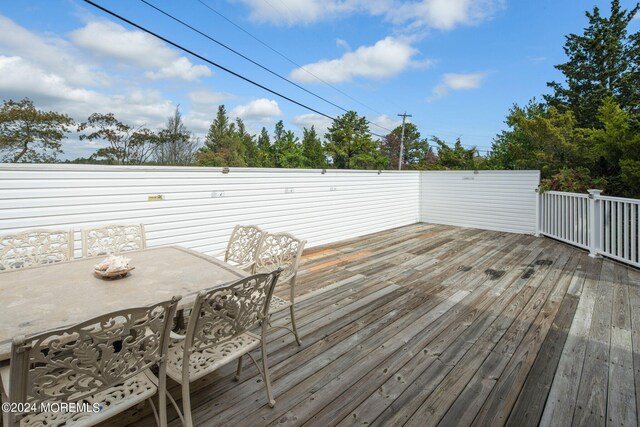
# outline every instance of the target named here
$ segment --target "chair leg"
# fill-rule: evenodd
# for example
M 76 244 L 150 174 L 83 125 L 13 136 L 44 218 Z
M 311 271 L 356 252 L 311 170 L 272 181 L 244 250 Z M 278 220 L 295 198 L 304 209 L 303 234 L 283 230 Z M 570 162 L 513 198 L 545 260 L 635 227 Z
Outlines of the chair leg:
M 268 367 L 267 356 L 266 343 L 264 337 L 261 341 L 262 355 L 262 363 L 263 367 L 262 372 L 266 389 L 268 400 L 269 405 L 272 409 L 275 405 L 275 401 L 273 397 L 271 388 L 269 372 Z
M 167 403 L 166 399 L 167 395 L 166 376 L 166 361 L 163 361 L 160 366 L 160 369 L 158 383 L 158 406 L 159 404 L 158 413 L 159 418 L 158 422 L 160 427 L 166 427 L 167 423 L 167 413 L 166 409 Z
M 182 401 L 183 405 L 184 427 L 193 427 L 193 423 L 192 419 L 190 399 L 190 392 L 189 381 L 183 382 L 182 387 Z
M 158 427 L 165 427 L 166 425 L 166 421 L 165 424 L 162 424 L 159 418 L 158 413 L 156 407 L 151 398 L 146 399 L 148 400 L 153 412 L 156 422 Z
M 240 356 L 238 360 L 237 368 L 235 378 L 236 381 L 239 381 L 243 366 L 243 356 Z
M 294 334 L 296 341 L 299 346 L 302 344 L 296 327 L 294 308 L 293 304 L 289 307 L 290 309 L 291 321 L 293 334 Z

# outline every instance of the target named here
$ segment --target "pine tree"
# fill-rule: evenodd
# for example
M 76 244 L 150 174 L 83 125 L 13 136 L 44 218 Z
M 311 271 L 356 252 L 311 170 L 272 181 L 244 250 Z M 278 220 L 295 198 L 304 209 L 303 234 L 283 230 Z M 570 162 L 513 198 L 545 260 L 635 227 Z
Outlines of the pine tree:
M 241 167 L 247 165 L 244 155 L 245 151 L 245 147 L 242 140 L 238 135 L 235 124 L 230 122 L 225 109 L 224 105 L 220 105 L 216 117 L 212 123 L 205 139 L 205 144 L 200 151 L 197 156 L 199 164 L 207 166 L 236 166 Z
M 327 161 L 322 144 L 316 133 L 314 126 L 309 129 L 305 128 L 303 129 L 302 152 L 304 159 L 304 167 L 310 168 L 323 169 L 327 167 Z
M 256 143 L 255 138 L 246 131 L 246 127 L 244 123 L 241 118 L 236 118 L 236 133 L 242 144 L 244 148 L 244 159 L 248 167 L 260 167 L 260 160 L 258 154 L 258 147 Z
M 570 34 L 566 39 L 564 50 L 568 58 L 567 62 L 556 66 L 565 76 L 566 86 L 556 82 L 549 82 L 548 86 L 552 88 L 555 93 L 545 97 L 548 103 L 562 111 L 569 109 L 575 113 L 578 127 L 589 128 L 602 126 L 597 118 L 598 110 L 605 98 L 613 97 L 620 106 L 637 120 L 640 113 L 640 32 L 629 36 L 627 30 L 628 25 L 640 8 L 638 4 L 629 11 L 621 9 L 619 0 L 612 0 L 609 18 L 602 16 L 598 7 L 594 7 L 593 11 L 586 13 L 589 23 L 582 35 Z
M 276 125 L 274 132 L 275 138 L 273 149 L 274 150 L 275 166 L 279 168 L 299 168 L 304 166 L 304 159 L 302 153 L 302 148 L 298 139 L 292 131 L 285 131 L 282 119 Z
M 367 122 L 364 117 L 359 117 L 354 111 L 350 111 L 334 120 L 325 137 L 327 141 L 325 148 L 327 154 L 332 160 L 332 164 L 335 168 L 342 169 L 382 169 L 387 167 L 388 159 L 383 156 L 379 148 L 379 143 L 371 138 Z
M 265 168 L 271 168 L 275 167 L 275 163 L 274 159 L 273 150 L 268 132 L 264 126 L 257 140 L 258 158 L 258 166 Z
M 416 168 L 420 164 L 425 162 L 428 155 L 433 152 L 427 139 L 422 139 L 416 125 L 412 123 L 406 123 L 404 133 L 403 167 Z M 386 135 L 382 143 L 382 152 L 389 160 L 390 167 L 395 170 L 398 166 L 398 161 L 401 143 L 402 129 L 402 125 L 396 127 L 393 131 Z

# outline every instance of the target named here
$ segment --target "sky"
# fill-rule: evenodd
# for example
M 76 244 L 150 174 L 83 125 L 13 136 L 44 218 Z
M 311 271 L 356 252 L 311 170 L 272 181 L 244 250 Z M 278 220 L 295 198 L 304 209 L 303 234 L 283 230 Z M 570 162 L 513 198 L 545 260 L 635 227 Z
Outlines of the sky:
M 211 61 L 269 89 L 260 88 L 140 30 L 80 0 L 17 0 L 0 2 L 0 100 L 30 98 L 40 110 L 64 112 L 80 123 L 93 113 L 111 113 L 127 124 L 159 130 L 178 105 L 188 128 L 203 140 L 219 105 L 224 104 L 231 118 L 241 117 L 252 134 L 265 127 L 272 133 L 276 122 L 283 119 L 285 127 L 301 135 L 303 128 L 314 125 L 322 136 L 334 118 L 351 109 L 368 119 L 371 132 L 384 135 L 402 122 L 398 114 L 408 113 L 423 137 L 436 136 L 452 144 L 459 136 L 464 146 L 478 148 L 481 154 L 490 149 L 494 136 L 507 128 L 504 121 L 510 107 L 549 92 L 546 83 L 563 77 L 553 66 L 566 60 L 563 49 L 566 34 L 581 33 L 587 22 L 584 12 L 598 6 L 607 14 L 610 1 L 578 0 L 181 0 L 94 0 L 103 7 Z M 102 144 L 69 138 L 63 145 L 64 158 L 88 157 Z M 212 39 L 227 46 L 271 71 L 269 72 L 215 43 Z M 148 5 L 150 4 L 189 25 L 208 38 Z M 636 16 L 629 29 L 639 31 L 640 21 Z M 621 0 L 623 8 L 632 8 L 633 1 Z M 272 92 L 304 105 L 298 105 Z

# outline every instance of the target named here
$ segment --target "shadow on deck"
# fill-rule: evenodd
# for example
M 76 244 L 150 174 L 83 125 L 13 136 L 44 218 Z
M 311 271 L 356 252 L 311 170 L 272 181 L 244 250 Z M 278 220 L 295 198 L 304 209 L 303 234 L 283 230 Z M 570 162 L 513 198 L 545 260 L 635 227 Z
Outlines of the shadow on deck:
M 640 379 L 640 272 L 609 261 L 589 258 L 587 253 L 546 238 L 430 224 L 416 224 L 306 251 L 298 279 L 296 310 L 303 346 L 297 346 L 292 335 L 281 330 L 272 331 L 267 349 L 277 407 L 270 409 L 256 368 L 248 363 L 240 381 L 233 381 L 234 363 L 192 384 L 193 416 L 197 425 L 444 425 L 637 425 Z M 147 407 L 138 407 L 108 424 L 156 425 Z M 170 425 L 181 425 L 173 410 L 169 410 Z M 284 324 L 289 320 L 280 312 L 273 323 Z M 170 383 L 171 394 L 179 398 L 179 388 Z

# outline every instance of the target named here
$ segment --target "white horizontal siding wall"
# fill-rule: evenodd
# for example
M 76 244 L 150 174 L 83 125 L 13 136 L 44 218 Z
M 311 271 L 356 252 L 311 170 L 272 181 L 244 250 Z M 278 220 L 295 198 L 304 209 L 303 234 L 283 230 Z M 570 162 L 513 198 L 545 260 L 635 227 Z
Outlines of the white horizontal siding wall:
M 540 179 L 540 171 L 426 171 L 421 174 L 420 198 L 421 202 L 421 221 L 425 222 L 520 233 L 536 233 L 536 192 Z
M 148 246 L 176 244 L 207 253 L 218 253 L 224 249 L 234 224 L 256 224 L 270 232 L 285 231 L 307 240 L 310 247 L 414 223 L 419 220 L 419 172 L 361 171 L 305 170 L 233 168 L 225 175 L 220 168 L 174 167 L 129 167 L 82 165 L 16 165 L 0 164 L 0 235 L 31 228 L 72 228 L 76 230 L 100 224 L 115 223 L 145 223 Z M 76 232 L 76 254 L 80 254 L 80 232 Z M 165 200 L 149 201 L 147 196 L 162 195 Z

